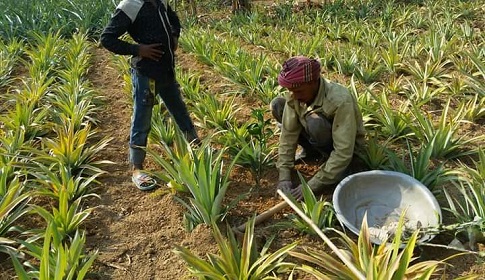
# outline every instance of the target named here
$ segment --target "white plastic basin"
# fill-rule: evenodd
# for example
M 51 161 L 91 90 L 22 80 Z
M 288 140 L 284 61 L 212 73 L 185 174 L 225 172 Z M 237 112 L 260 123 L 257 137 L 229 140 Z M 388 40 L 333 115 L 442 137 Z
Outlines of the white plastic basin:
M 426 186 L 409 175 L 398 172 L 390 171 L 374 170 L 353 174 L 343 179 L 337 186 L 333 196 L 333 202 L 338 220 L 351 231 L 358 235 L 361 227 L 364 215 L 367 211 L 367 220 L 371 233 L 371 241 L 376 244 L 381 244 L 385 239 L 381 234 L 384 229 L 388 229 L 397 223 L 404 209 L 406 226 L 413 231 L 417 228 L 437 227 L 441 222 L 441 210 L 436 199 Z M 418 242 L 430 241 L 435 235 L 425 233 L 419 235 Z

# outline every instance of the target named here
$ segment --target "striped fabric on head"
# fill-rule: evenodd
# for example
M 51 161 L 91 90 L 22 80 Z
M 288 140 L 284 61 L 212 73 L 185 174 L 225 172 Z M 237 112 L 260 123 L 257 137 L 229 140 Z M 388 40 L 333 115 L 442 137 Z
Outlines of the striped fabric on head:
M 296 56 L 291 58 L 284 62 L 283 67 L 278 77 L 278 82 L 280 86 L 287 88 L 292 88 L 297 87 L 302 84 L 308 82 L 318 79 L 320 76 L 320 72 L 321 68 L 320 64 L 317 60 L 308 58 L 303 56 Z

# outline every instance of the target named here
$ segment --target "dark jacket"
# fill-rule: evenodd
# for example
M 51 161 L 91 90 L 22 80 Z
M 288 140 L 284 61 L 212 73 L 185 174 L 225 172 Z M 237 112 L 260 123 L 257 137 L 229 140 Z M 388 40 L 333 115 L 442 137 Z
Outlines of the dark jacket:
M 117 7 L 111 19 L 101 34 L 101 43 L 105 48 L 114 53 L 122 55 L 132 55 L 131 64 L 134 69 L 138 70 L 141 74 L 153 79 L 165 81 L 174 80 L 174 66 L 175 61 L 173 36 L 178 37 L 180 34 L 181 25 L 178 17 L 168 4 L 166 0 L 155 0 L 157 7 L 149 0 L 123 0 Z M 138 44 L 156 44 L 161 42 L 164 53 L 160 61 L 138 57 L 139 47 Z M 120 39 L 121 36 L 127 32 L 138 45 Z

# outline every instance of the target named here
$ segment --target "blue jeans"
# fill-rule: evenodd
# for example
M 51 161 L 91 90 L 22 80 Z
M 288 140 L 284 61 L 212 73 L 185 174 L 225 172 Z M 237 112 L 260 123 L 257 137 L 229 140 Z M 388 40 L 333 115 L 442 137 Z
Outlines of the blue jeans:
M 133 112 L 131 124 L 129 147 L 129 162 L 136 168 L 141 169 L 146 156 L 145 148 L 147 144 L 149 133 L 151 129 L 151 122 L 153 106 L 155 105 L 155 95 L 150 90 L 150 79 L 142 75 L 134 69 L 131 69 L 131 73 L 133 88 Z M 163 101 L 166 107 L 180 129 L 184 134 L 189 142 L 198 139 L 196 131 L 185 104 L 182 98 L 178 83 L 174 80 L 173 82 L 162 84 L 159 82 L 155 81 L 155 93 L 159 95 Z

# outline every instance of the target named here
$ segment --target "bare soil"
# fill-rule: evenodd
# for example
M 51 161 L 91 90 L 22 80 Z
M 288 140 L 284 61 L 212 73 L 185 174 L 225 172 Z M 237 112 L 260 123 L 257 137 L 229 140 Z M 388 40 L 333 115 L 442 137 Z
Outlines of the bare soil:
M 88 248 L 100 251 L 91 276 L 94 279 L 182 279 L 188 274 L 185 262 L 173 253 L 174 244 L 182 245 L 203 257 L 209 252 L 217 252 L 217 246 L 208 227 L 200 226 L 190 233 L 184 229 L 182 219 L 184 210 L 180 204 L 174 200 L 172 195 L 159 190 L 151 192 L 141 192 L 132 185 L 127 158 L 127 138 L 129 134 L 131 108 L 127 103 L 122 87 L 122 81 L 116 70 L 110 67 L 109 55 L 104 49 L 95 49 L 95 63 L 90 77 L 95 86 L 106 99 L 106 104 L 100 116 L 100 134 L 114 137 L 110 144 L 101 156 L 116 163 L 107 167 L 108 174 L 102 178 L 98 193 L 102 199 L 89 203 L 96 209 L 85 226 L 88 233 Z M 265 173 L 261 187 L 254 189 L 249 198 L 241 201 L 225 220 L 232 226 L 241 224 L 254 213 L 260 213 L 280 202 L 275 196 L 274 186 L 277 181 L 277 171 L 273 169 Z M 223 91 L 226 84 L 221 82 L 220 78 L 204 65 L 200 64 L 191 55 L 178 50 L 179 67 L 203 73 L 201 83 L 215 93 Z M 480 264 L 474 256 L 467 255 L 455 258 L 449 261 L 453 266 L 447 268 L 447 279 L 453 279 L 460 275 L 475 273 L 485 275 L 484 265 Z M 255 183 L 249 171 L 238 167 L 231 176 L 232 181 L 228 196 L 232 197 L 249 190 Z M 274 244 L 275 248 L 299 239 L 307 246 L 321 247 L 323 242 L 316 237 L 302 236 L 290 231 L 279 231 Z M 456 252 L 445 249 L 426 247 L 416 251 L 421 260 L 431 259 L 440 260 Z M 279 214 L 258 227 L 256 232 L 261 240 L 274 233 L 264 227 L 276 223 L 283 215 Z M 321 163 L 317 162 L 301 163 L 297 168 L 304 174 L 311 177 Z M 449 236 L 437 236 L 436 241 L 448 242 L 451 240 Z M 239 104 L 243 107 L 250 108 L 255 104 Z M 149 164 L 149 168 L 156 169 L 159 167 Z M 327 194 L 327 200 L 331 200 L 331 194 Z
M 217 253 L 217 246 L 208 227 L 200 225 L 190 233 L 185 230 L 183 224 L 183 214 L 185 209 L 174 199 L 173 195 L 163 191 L 163 187 L 151 192 L 142 192 L 132 185 L 128 162 L 127 145 L 130 125 L 131 107 L 124 92 L 122 79 L 110 61 L 110 54 L 102 48 L 95 48 L 93 65 L 89 77 L 97 91 L 104 97 L 105 102 L 99 115 L 99 137 L 108 136 L 114 138 L 99 157 L 113 162 L 114 164 L 106 166 L 107 174 L 100 179 L 100 184 L 96 191 L 101 199 L 92 199 L 84 206 L 96 208 L 84 225 L 87 235 L 87 248 L 91 251 L 98 251 L 99 255 L 89 275 L 89 279 L 147 279 L 185 279 L 188 272 L 185 262 L 172 252 L 175 244 L 181 245 L 204 257 L 208 252 Z M 260 213 L 278 203 L 279 199 L 275 195 L 275 186 L 278 177 L 276 169 L 272 168 L 264 174 L 260 187 L 252 189 L 250 196 L 242 201 L 227 216 L 226 221 L 231 226 L 240 225 L 255 213 Z M 283 218 L 283 214 L 291 211 L 287 209 L 256 228 L 257 241 L 262 242 L 273 233 L 277 235 L 272 247 L 278 248 L 299 239 L 302 245 L 323 248 L 323 241 L 316 237 L 301 235 L 288 229 L 277 231 L 267 228 Z M 178 64 L 180 68 L 202 73 L 201 83 L 215 94 L 226 91 L 227 87 L 222 78 L 200 63 L 191 55 L 178 50 Z M 485 279 L 485 265 L 481 264 L 475 256 L 465 255 L 450 260 L 445 279 L 453 279 L 459 276 L 475 273 L 483 276 L 479 279 Z M 237 166 L 231 175 L 231 184 L 227 199 L 231 199 L 242 193 L 246 192 L 254 186 L 254 180 L 248 170 Z M 457 252 L 439 248 L 424 247 L 416 250 L 417 260 L 441 260 Z M 8 261 L 0 258 L 0 279 L 14 279 L 15 274 Z M 321 162 L 308 162 L 297 165 L 298 170 L 308 177 L 316 171 Z M 242 113 L 249 112 L 247 108 L 262 106 L 255 100 L 241 100 Z M 437 236 L 434 241 L 441 244 L 446 244 L 453 238 L 449 236 Z M 160 169 L 148 160 L 148 169 L 155 170 Z M 331 201 L 331 190 L 326 196 L 327 201 Z M 209 132 L 201 130 L 201 136 Z M 311 279 L 301 277 L 297 279 Z

